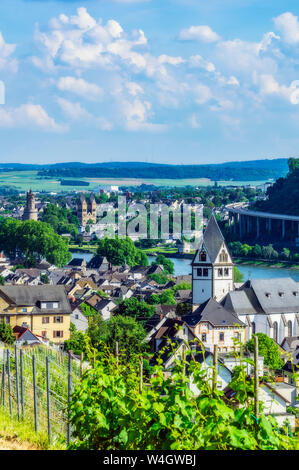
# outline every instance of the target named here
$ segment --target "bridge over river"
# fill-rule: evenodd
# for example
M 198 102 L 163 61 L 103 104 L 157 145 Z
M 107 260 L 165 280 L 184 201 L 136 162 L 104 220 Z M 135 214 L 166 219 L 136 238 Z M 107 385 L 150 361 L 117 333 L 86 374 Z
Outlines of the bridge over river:
M 268 240 L 281 242 L 286 241 L 290 244 L 299 246 L 299 216 L 288 215 L 255 211 L 248 208 L 248 204 L 244 203 L 238 203 L 225 206 L 228 214 L 229 225 L 234 232 L 234 233 L 238 234 L 240 240 L 247 239 L 253 239 L 257 241 L 268 239 Z

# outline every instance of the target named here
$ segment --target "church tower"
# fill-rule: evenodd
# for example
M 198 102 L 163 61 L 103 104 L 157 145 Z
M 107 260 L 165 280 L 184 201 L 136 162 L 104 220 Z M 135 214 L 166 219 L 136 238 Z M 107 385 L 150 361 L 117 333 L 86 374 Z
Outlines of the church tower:
M 223 236 L 213 213 L 204 232 L 202 241 L 192 261 L 192 299 L 193 309 L 212 298 L 219 302 L 223 299 L 228 292 L 234 289 L 234 264 Z
M 35 196 L 32 191 L 31 188 L 30 190 L 27 194 L 27 197 L 26 206 L 24 210 L 23 217 L 23 221 L 28 220 L 37 220 L 38 218 L 38 212 L 35 205 Z
M 95 225 L 96 223 L 96 212 L 97 206 L 94 194 L 91 194 L 90 199 L 87 204 L 87 202 L 85 197 L 82 193 L 81 195 L 77 206 L 77 215 L 79 219 L 80 223 L 80 224 L 83 228 L 87 223 L 91 219 Z

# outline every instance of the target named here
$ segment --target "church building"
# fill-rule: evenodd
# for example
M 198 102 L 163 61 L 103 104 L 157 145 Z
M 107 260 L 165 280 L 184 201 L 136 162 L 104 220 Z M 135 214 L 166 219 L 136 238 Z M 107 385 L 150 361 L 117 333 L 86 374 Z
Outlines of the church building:
M 213 350 L 214 345 L 218 345 L 220 352 L 229 352 L 238 348 L 238 343 L 245 343 L 245 337 L 246 325 L 239 319 L 237 314 L 231 310 L 227 309 L 220 303 L 230 291 L 234 290 L 234 266 L 233 261 L 214 215 L 212 215 L 204 232 L 202 241 L 192 261 L 192 313 L 182 318 L 192 330 L 195 335 L 203 344 L 206 350 Z
M 233 338 L 237 338 L 242 342 L 248 341 L 254 333 L 265 333 L 280 345 L 285 337 L 299 336 L 299 283 L 290 278 L 274 278 L 249 280 L 240 285 L 234 283 L 234 264 L 223 236 L 214 215 L 212 215 L 204 232 L 202 241 L 192 261 L 192 314 L 183 318 L 199 339 L 210 349 L 216 343 L 224 353 L 233 349 Z
M 85 197 L 82 193 L 81 195 L 77 206 L 77 215 L 79 219 L 81 227 L 85 227 L 85 226 L 90 219 L 95 225 L 96 223 L 96 212 L 97 206 L 94 194 L 91 194 L 89 199 L 87 202 Z

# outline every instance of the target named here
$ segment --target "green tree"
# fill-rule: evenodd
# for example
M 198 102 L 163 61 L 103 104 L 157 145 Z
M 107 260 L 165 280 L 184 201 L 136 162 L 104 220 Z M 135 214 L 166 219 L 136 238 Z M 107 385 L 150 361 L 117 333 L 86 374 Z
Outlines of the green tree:
M 12 327 L 8 324 L 2 323 L 0 323 L 0 341 L 4 342 L 6 344 L 13 344 L 15 340 L 15 336 L 14 338 Z
M 118 305 L 118 315 L 132 317 L 136 319 L 145 320 L 152 317 L 155 313 L 155 309 L 153 306 L 148 304 L 144 301 L 139 301 L 136 297 L 132 297 L 124 300 Z
M 49 284 L 50 282 L 49 276 L 46 274 L 41 274 L 40 277 L 41 282 L 44 284 Z
M 92 346 L 98 350 L 103 350 L 103 343 L 109 348 L 111 352 L 115 353 L 116 342 L 118 342 L 119 349 L 124 351 L 128 362 L 130 361 L 133 356 L 147 350 L 147 344 L 143 342 L 147 334 L 142 325 L 133 318 L 121 316 L 119 315 L 111 317 L 109 320 L 105 321 L 99 315 L 92 318 L 87 333 L 91 341 Z
M 234 282 L 236 283 L 240 283 L 244 281 L 244 276 L 242 272 L 235 266 L 234 267 Z
M 166 273 L 170 274 L 174 274 L 175 270 L 174 269 L 174 264 L 171 260 L 164 256 L 164 255 L 161 254 L 156 257 L 155 261 L 152 262 L 152 265 L 161 265 L 163 266 Z
M 136 247 L 134 243 L 131 239 L 127 237 L 123 239 L 116 238 L 110 239 L 106 237 L 105 239 L 100 239 L 98 242 L 98 246 L 97 253 L 102 256 L 105 256 L 109 262 L 113 265 L 118 265 L 118 266 L 126 264 L 130 266 L 140 265 L 144 266 L 148 266 L 148 259 L 145 253 Z
M 263 333 L 257 333 L 258 340 L 259 346 L 259 354 L 264 357 L 264 361 L 266 365 L 268 365 L 271 369 L 275 369 L 280 370 L 284 363 L 281 357 L 280 351 L 276 342 L 271 338 L 267 335 Z M 253 338 L 246 343 L 246 347 L 252 352 L 254 351 L 254 342 Z
M 86 337 L 84 333 L 80 331 L 78 331 L 73 323 L 71 323 L 70 328 L 70 339 L 65 341 L 64 346 L 66 351 L 73 351 L 74 354 L 79 356 L 83 351 L 84 355 L 86 352 Z

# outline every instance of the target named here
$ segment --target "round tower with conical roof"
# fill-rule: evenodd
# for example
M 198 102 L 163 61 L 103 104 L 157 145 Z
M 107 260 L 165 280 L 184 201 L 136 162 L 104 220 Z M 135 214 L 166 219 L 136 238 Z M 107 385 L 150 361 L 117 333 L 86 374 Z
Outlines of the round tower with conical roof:
M 36 208 L 35 201 L 35 196 L 31 189 L 29 190 L 31 191 L 27 192 L 27 197 L 26 206 L 24 210 L 23 217 L 23 221 L 28 220 L 37 220 L 38 218 L 38 212 Z

